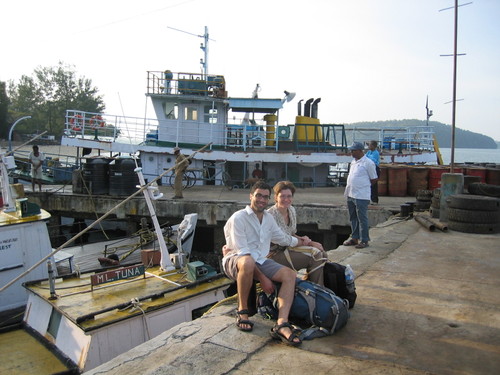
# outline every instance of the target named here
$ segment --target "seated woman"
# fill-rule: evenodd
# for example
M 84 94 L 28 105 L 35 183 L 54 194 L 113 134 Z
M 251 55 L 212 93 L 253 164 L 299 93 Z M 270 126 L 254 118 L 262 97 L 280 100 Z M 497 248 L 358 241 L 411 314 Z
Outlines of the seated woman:
M 324 251 L 322 244 L 317 242 L 311 241 L 309 246 L 304 246 L 292 248 L 284 247 L 274 244 L 271 245 L 271 249 L 268 257 L 283 265 L 291 268 L 297 271 L 304 268 L 307 270 L 307 279 L 312 282 L 323 285 L 323 266 L 327 260 L 327 256 Z M 267 212 L 271 213 L 282 230 L 289 234 L 297 237 L 297 226 L 296 213 L 295 209 L 292 205 L 294 194 L 296 190 L 294 184 L 288 181 L 280 181 L 273 188 L 274 193 L 275 205 L 269 208 Z

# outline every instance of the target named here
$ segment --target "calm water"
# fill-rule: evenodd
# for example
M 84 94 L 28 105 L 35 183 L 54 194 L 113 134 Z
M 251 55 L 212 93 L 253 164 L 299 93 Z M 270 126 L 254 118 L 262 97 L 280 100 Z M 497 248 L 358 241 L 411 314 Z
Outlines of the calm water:
M 478 163 L 496 163 L 500 164 L 500 148 L 494 149 L 478 149 L 456 148 L 454 158 L 455 163 L 477 162 Z M 451 148 L 440 148 L 444 164 L 449 164 L 451 160 Z

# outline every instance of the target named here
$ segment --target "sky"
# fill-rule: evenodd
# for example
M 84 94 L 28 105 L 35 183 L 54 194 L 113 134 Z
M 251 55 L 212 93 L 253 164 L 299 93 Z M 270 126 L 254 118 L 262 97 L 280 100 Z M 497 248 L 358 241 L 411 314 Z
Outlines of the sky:
M 454 0 L 255 0 L 251 1 L 233 0 L 85 0 L 19 0 L 2 2 L 0 6 L 0 34 L 3 54 L 0 58 L 0 81 L 17 81 L 24 75 L 31 76 L 37 67 L 56 67 L 60 61 L 73 66 L 78 75 L 90 79 L 104 98 L 107 114 L 154 118 L 151 104 L 145 97 L 147 71 L 202 72 L 200 61 L 205 56 L 200 46 L 206 25 L 209 32 L 208 73 L 224 75 L 229 97 L 246 97 L 251 95 L 256 85 L 260 84 L 259 98 L 284 98 L 284 90 L 296 93 L 295 99 L 284 106 L 280 113 L 280 125 L 294 123 L 299 99 L 320 98 L 318 117 L 322 123 L 346 123 L 410 119 L 426 120 L 426 97 L 433 114 L 430 120 L 452 125 L 453 63 L 453 55 L 454 27 L 454 11 Z M 487 135 L 500 142 L 500 0 L 475 0 L 470 4 L 459 7 L 458 28 L 458 54 L 457 77 L 456 127 Z

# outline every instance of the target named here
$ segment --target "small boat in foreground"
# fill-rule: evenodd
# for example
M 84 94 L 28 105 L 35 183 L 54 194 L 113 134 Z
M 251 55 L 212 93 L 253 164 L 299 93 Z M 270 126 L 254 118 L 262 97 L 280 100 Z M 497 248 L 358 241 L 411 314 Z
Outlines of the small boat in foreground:
M 172 228 L 176 233 L 174 241 L 175 247 L 170 254 L 151 202 L 155 199 L 151 184 L 145 184 L 140 168 L 136 168 L 141 183 L 140 189 L 147 201 L 157 236 L 150 247 L 141 251 L 141 263 L 124 266 L 110 266 L 81 274 L 77 268 L 70 274 L 58 276 L 54 264 L 55 256 L 65 245 L 51 252 L 49 236 L 43 217 L 39 214 L 29 221 L 31 232 L 24 231 L 27 211 L 31 206 L 24 200 L 25 209 L 16 211 L 20 217 L 8 227 L 0 227 L 3 232 L 10 227 L 4 240 L 1 254 L 2 266 L 2 284 L 0 290 L 2 305 L 17 292 L 24 297 L 17 304 L 27 303 L 22 324 L 23 331 L 45 344 L 35 349 L 30 345 L 22 347 L 13 345 L 14 341 L 33 341 L 15 330 L 1 334 L 0 373 L 12 373 L 20 369 L 24 374 L 28 371 L 23 364 L 37 374 L 67 371 L 76 373 L 89 370 L 142 343 L 180 323 L 194 319 L 211 306 L 226 297 L 225 292 L 233 282 L 210 266 L 200 261 L 190 261 L 189 257 L 197 220 L 197 214 L 187 214 L 181 224 Z M 5 264 L 11 264 L 17 278 L 21 277 L 21 265 L 11 261 L 31 252 L 35 259 L 25 266 L 27 272 L 33 268 L 42 272 L 24 280 L 23 287 L 18 279 L 8 280 L 12 275 L 7 275 L 8 268 Z M 56 355 L 49 358 L 55 363 L 48 366 L 45 359 L 34 360 L 45 351 L 48 347 Z M 10 186 L 2 185 L 4 196 L 10 192 Z M 40 246 L 45 251 L 35 256 L 33 249 L 40 251 Z M 48 259 L 47 267 L 41 266 Z M 40 223 L 43 227 L 38 228 L 35 223 Z M 8 202 L 7 211 L 12 208 Z M 15 293 L 8 292 L 15 289 Z

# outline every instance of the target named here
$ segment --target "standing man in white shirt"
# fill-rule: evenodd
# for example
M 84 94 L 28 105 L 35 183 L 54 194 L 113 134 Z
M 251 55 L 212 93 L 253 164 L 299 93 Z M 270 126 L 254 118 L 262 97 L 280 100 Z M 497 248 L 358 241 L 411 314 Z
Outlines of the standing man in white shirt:
M 363 143 L 355 142 L 349 147 L 349 149 L 354 159 L 351 163 L 344 195 L 347 199 L 347 202 L 352 233 L 351 238 L 345 241 L 342 245 L 349 246 L 354 246 L 359 249 L 368 247 L 369 237 L 368 206 L 370 202 L 371 194 L 371 185 L 377 182 L 378 178 L 375 163 L 365 156 Z
M 42 166 L 45 159 L 45 157 L 43 153 L 39 151 L 39 147 L 36 145 L 32 145 L 32 151 L 29 155 L 29 160 L 31 165 L 32 187 L 32 191 L 35 192 L 35 184 L 38 184 L 40 193 L 42 190 L 42 180 L 43 176 L 42 172 L 43 170 Z
M 276 324 L 272 329 L 270 333 L 273 338 L 280 340 L 288 345 L 297 346 L 301 344 L 299 333 L 288 321 L 288 317 L 294 296 L 296 280 L 296 272 L 289 268 L 279 264 L 273 260 L 267 258 L 270 248 L 271 242 L 284 246 L 299 246 L 308 245 L 311 241 L 307 236 L 301 237 L 294 237 L 283 232 L 280 228 L 271 214 L 266 211 L 271 194 L 271 187 L 263 181 L 258 181 L 252 187 L 250 193 L 250 204 L 233 214 L 227 222 L 224 228 L 226 243 L 224 249 L 223 268 L 226 275 L 237 282 L 238 299 L 237 322 L 237 328 L 243 331 L 251 331 L 254 323 L 249 320 L 248 299 L 254 279 L 260 281 L 262 289 L 267 293 L 271 293 L 274 289 L 273 281 L 281 284 L 278 294 L 279 317 Z

